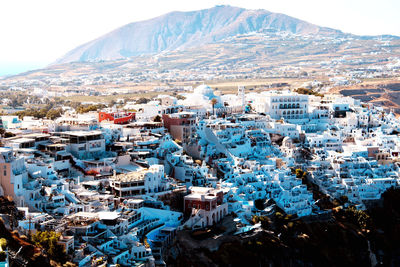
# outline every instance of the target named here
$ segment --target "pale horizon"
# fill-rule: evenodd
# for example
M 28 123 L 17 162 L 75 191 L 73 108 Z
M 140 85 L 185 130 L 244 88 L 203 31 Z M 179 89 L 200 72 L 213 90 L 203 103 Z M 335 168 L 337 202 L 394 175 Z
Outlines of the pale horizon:
M 337 29 L 347 33 L 359 35 L 383 35 L 387 34 L 400 36 L 400 20 L 397 13 L 400 9 L 400 2 L 392 0 L 375 1 L 371 0 L 363 1 L 359 0 L 349 1 L 342 0 L 336 1 L 318 1 L 314 0 L 298 1 L 291 0 L 262 2 L 253 0 L 243 1 L 238 0 L 228 1 L 219 1 L 207 0 L 199 2 L 181 1 L 177 0 L 168 2 L 150 1 L 138 4 L 137 2 L 124 0 L 108 1 L 101 0 L 97 1 L 92 0 L 80 1 L 75 0 L 67 1 L 56 1 L 46 0 L 32 1 L 22 0 L 20 1 L 5 1 L 0 3 L 1 14 L 0 19 L 0 31 L 2 38 L 0 45 L 0 76 L 19 73 L 34 69 L 46 67 L 69 51 L 78 46 L 92 40 L 128 23 L 150 19 L 174 11 L 188 11 L 204 9 L 223 4 L 250 9 L 263 9 L 273 12 L 282 13 L 317 25 Z

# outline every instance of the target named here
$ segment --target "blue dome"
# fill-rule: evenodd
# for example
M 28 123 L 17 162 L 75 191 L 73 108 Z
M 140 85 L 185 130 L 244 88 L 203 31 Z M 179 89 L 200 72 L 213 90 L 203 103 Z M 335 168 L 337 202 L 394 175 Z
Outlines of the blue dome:
M 194 89 L 194 94 L 205 96 L 210 100 L 216 97 L 213 90 L 210 86 L 203 84 Z

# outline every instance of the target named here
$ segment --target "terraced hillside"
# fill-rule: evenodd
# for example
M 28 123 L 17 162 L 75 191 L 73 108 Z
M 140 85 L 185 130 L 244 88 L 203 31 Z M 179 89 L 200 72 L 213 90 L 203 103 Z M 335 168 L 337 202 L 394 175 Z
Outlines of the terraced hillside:
M 369 102 L 386 108 L 391 109 L 398 114 L 400 113 L 400 82 L 396 81 L 377 81 L 373 82 L 366 82 L 359 85 L 346 88 L 339 88 L 331 91 L 338 92 L 345 96 L 350 96 L 365 102 Z

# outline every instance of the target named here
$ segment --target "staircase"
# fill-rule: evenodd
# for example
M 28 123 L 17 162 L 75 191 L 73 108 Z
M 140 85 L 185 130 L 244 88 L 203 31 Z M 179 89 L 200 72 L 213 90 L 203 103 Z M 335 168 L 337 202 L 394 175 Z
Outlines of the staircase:
M 80 167 L 77 163 L 74 158 L 75 157 L 71 157 L 70 160 L 71 167 L 75 168 L 77 170 L 82 173 L 82 176 L 87 174 L 85 168 L 84 170 L 81 166 Z
M 220 143 L 218 139 L 210 128 L 206 127 L 205 126 L 204 132 L 208 142 L 215 144 L 217 149 L 220 151 L 218 152 L 224 153 L 227 157 L 227 158 L 231 160 L 235 160 L 236 157 L 229 152 L 229 151 L 225 146 Z

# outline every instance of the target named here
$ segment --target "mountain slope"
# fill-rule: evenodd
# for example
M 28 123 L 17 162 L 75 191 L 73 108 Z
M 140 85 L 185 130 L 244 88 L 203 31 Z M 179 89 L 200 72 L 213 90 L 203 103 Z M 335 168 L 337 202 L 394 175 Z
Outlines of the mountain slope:
M 264 10 L 249 10 L 241 8 L 228 6 L 217 6 L 209 9 L 187 12 L 173 12 L 145 21 L 130 23 L 94 40 L 75 48 L 57 61 L 57 63 L 64 63 L 78 61 L 112 60 L 147 54 L 157 53 L 200 46 L 209 43 L 213 43 L 235 35 L 264 30 L 286 31 L 291 33 L 305 35 L 309 34 L 332 35 L 342 35 L 340 31 L 315 25 L 283 14 L 274 13 Z

